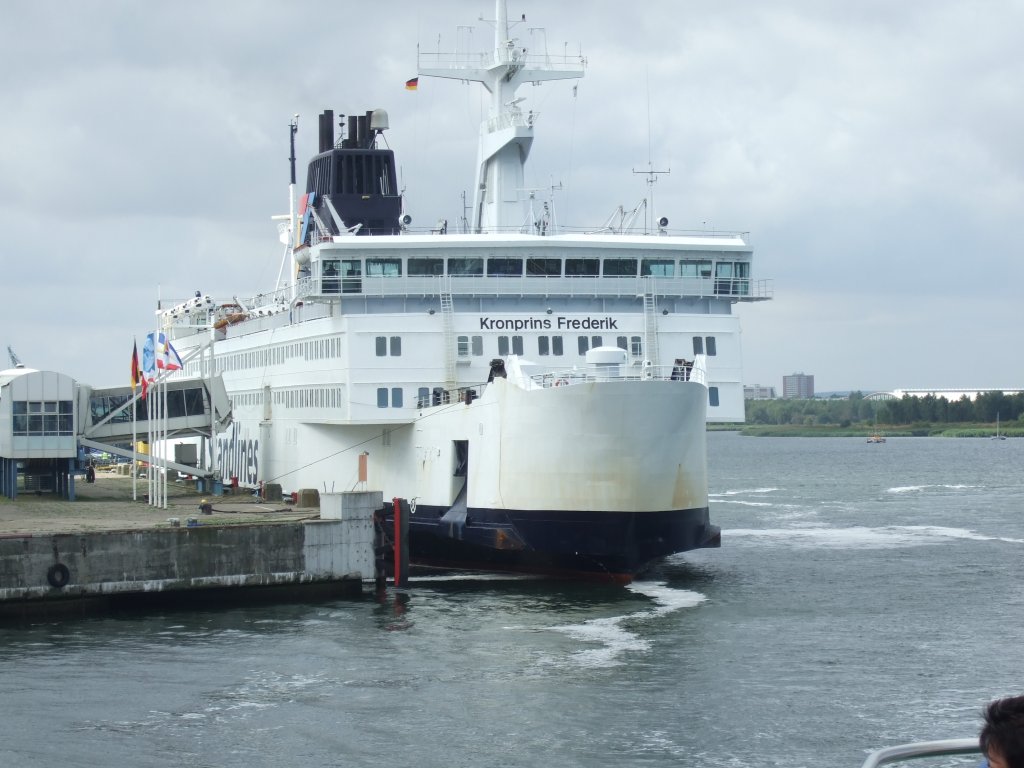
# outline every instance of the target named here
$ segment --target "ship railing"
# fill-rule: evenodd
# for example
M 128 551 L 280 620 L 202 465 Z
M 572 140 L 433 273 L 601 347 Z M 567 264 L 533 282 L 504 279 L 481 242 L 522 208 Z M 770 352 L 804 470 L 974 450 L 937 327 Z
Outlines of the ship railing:
M 454 276 L 303 277 L 295 285 L 293 302 L 291 287 L 243 298 L 234 297 L 216 301 L 216 306 L 237 306 L 244 310 L 246 322 L 294 310 L 297 303 L 345 300 L 346 295 L 353 298 L 434 297 L 449 292 L 453 297 L 578 298 L 638 298 L 652 293 L 655 297 L 714 298 L 737 302 L 763 301 L 773 298 L 773 285 L 771 279 L 727 278 L 703 278 L 562 276 Z M 185 334 L 207 328 L 218 319 L 214 313 L 198 312 L 167 324 Z M 305 309 L 304 319 L 311 319 L 310 309 Z
M 486 70 L 496 64 L 512 64 L 527 69 L 548 71 L 553 70 L 575 72 L 581 72 L 585 69 L 586 59 L 579 55 L 565 54 L 561 55 L 535 54 L 517 47 L 505 47 L 496 51 L 476 52 L 418 52 L 418 67 L 423 74 L 437 74 L 425 70 Z
M 437 296 L 450 292 L 453 296 L 534 297 L 601 297 L 634 298 L 653 292 L 656 296 L 669 297 L 719 298 L 743 302 L 773 299 L 773 285 L 771 279 L 637 276 L 621 277 L 582 276 L 452 276 L 382 276 L 307 278 L 300 282 L 296 292 L 299 297 L 342 298 L 348 294 L 375 298 L 421 296 Z
M 921 742 L 898 745 L 881 749 L 871 753 L 863 763 L 862 768 L 875 768 L 882 765 L 914 759 L 955 755 L 967 755 L 980 753 L 979 738 L 955 739 Z
M 690 381 L 706 384 L 706 374 L 703 368 L 689 363 L 681 362 L 680 364 L 663 366 L 643 365 L 616 365 L 589 370 L 569 369 L 535 374 L 529 377 L 534 387 L 547 389 L 547 388 L 571 386 L 579 384 L 597 382 L 648 381 Z

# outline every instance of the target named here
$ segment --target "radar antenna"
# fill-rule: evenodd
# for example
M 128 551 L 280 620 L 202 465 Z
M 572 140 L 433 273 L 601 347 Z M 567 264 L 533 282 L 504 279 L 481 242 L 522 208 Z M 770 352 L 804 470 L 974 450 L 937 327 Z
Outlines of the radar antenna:
M 11 365 L 15 368 L 24 368 L 24 365 L 20 359 L 13 350 L 11 346 L 8 344 L 7 349 Z

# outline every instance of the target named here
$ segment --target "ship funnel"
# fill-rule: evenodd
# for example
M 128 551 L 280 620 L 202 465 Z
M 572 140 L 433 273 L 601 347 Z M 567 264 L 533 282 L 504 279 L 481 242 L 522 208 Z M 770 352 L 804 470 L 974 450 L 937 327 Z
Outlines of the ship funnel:
M 329 151 L 334 145 L 334 128 L 333 123 L 334 117 L 333 110 L 325 110 L 319 117 L 319 152 Z
M 348 115 L 348 128 L 347 137 L 343 143 L 343 148 L 353 148 L 357 146 L 357 116 L 353 115 Z

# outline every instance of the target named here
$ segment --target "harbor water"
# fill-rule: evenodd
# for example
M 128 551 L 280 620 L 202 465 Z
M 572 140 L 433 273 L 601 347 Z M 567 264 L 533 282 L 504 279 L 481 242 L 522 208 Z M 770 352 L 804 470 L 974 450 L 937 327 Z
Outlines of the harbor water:
M 855 438 L 746 438 L 733 433 L 710 433 L 711 519 L 723 528 L 722 548 L 673 556 L 629 588 L 508 577 L 442 575 L 414 580 L 406 599 L 367 597 L 333 602 L 120 615 L 0 627 L 0 766 L 417 766 L 428 768 L 547 766 L 859 766 L 868 750 L 905 741 L 975 736 L 982 703 L 995 696 L 1024 692 L 1024 440 L 905 438 L 873 446 Z

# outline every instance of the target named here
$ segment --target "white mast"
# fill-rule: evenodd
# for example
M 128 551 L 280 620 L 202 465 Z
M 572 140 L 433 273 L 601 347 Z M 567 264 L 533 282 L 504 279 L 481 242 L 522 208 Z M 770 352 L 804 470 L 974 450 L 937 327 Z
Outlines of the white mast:
M 471 231 L 477 233 L 519 229 L 524 217 L 526 200 L 519 197 L 524 187 L 524 165 L 532 144 L 535 112 L 524 112 L 520 105 L 524 98 L 516 98 L 515 93 L 522 83 L 582 77 L 585 64 L 583 56 L 550 56 L 547 52 L 532 54 L 516 39 L 510 37 L 506 0 L 496 0 L 495 40 L 493 52 L 489 54 L 451 53 L 419 53 L 418 71 L 420 75 L 480 82 L 491 95 L 487 119 L 481 122 Z

